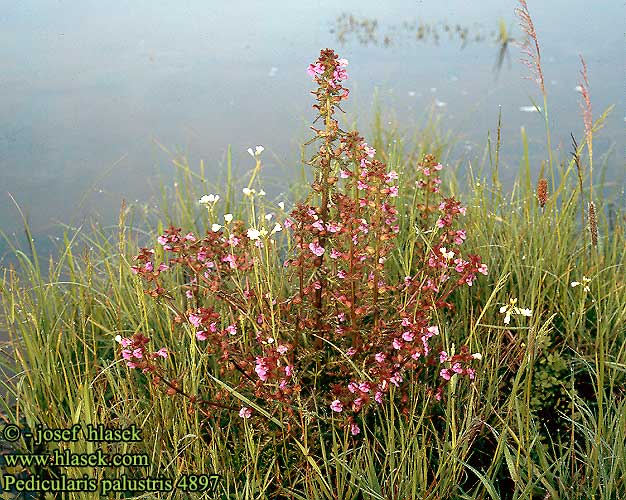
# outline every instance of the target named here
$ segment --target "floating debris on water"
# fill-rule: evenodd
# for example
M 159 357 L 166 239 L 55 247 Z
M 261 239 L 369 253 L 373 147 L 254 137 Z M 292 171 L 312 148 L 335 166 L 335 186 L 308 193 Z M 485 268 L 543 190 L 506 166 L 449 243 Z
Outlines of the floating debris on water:
M 581 93 L 583 92 L 583 89 L 581 85 L 577 85 L 574 89 L 574 91 Z
M 541 112 L 541 107 L 534 106 L 530 105 L 532 106 L 521 106 L 519 109 L 520 111 L 525 112 Z
M 276 76 L 277 72 L 278 72 L 278 68 L 276 67 L 271 67 L 271 68 L 268 73 L 269 78 L 270 77 L 272 77 Z
M 414 97 L 416 94 L 416 92 L 414 91 L 408 91 L 408 95 L 411 97 Z
M 439 100 L 440 99 L 436 99 L 435 102 L 435 106 L 439 108 L 446 107 L 447 105 L 447 103 Z

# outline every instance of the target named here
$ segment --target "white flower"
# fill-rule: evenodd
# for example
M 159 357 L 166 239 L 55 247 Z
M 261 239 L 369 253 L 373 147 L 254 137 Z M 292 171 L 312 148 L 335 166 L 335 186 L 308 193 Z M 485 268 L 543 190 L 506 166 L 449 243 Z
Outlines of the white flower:
M 116 343 L 121 343 L 122 338 L 120 334 L 116 335 L 114 339 Z
M 269 213 L 271 214 L 266 214 L 265 217 L 266 220 L 269 221 L 273 218 L 273 214 Z
M 266 195 L 266 192 L 262 189 L 261 189 L 258 194 L 260 197 L 261 195 L 261 197 Z
M 247 231 L 247 237 L 251 240 L 259 240 L 261 233 L 257 229 L 253 228 L 249 228 Z
M 452 251 L 447 251 L 446 247 L 442 247 L 441 246 L 440 251 L 443 257 L 447 260 L 449 260 L 453 258 L 454 256 L 454 252 Z
M 509 325 L 510 319 L 512 314 L 516 314 L 528 317 L 532 316 L 532 309 L 520 308 L 516 307 L 517 298 L 513 298 L 509 300 L 509 304 L 501 307 L 499 310 L 500 313 L 505 314 L 504 323 Z
M 271 234 L 282 231 L 283 228 L 282 228 L 281 224 L 278 223 L 277 222 L 271 232 Z
M 282 201 L 278 203 L 279 208 L 282 210 L 284 210 L 285 206 L 284 201 L 283 203 Z
M 582 282 L 575 281 L 571 282 L 571 287 L 575 287 L 579 285 L 583 285 L 583 291 L 587 292 L 591 290 L 590 289 L 588 285 L 591 281 L 591 279 L 584 276 L 583 275 Z
M 227 224 L 233 221 L 233 215 L 230 213 L 228 213 L 224 215 L 224 219 Z
M 253 152 L 252 148 L 248 148 L 247 152 L 253 157 L 258 157 L 264 151 L 264 147 L 260 145 L 256 146 Z
M 216 223 L 212 224 L 211 228 L 213 232 L 218 232 L 223 226 L 220 225 Z
M 220 198 L 220 196 L 215 194 L 211 194 L 207 195 L 203 195 L 199 201 L 200 204 L 205 205 L 213 204 L 218 202 Z
M 483 359 L 482 358 L 482 354 L 480 353 L 474 353 L 473 355 L 472 353 L 472 358 L 479 360 Z
M 242 191 L 244 195 L 249 196 L 253 195 L 256 192 L 254 191 L 256 190 L 245 187 L 247 188 L 243 188 Z

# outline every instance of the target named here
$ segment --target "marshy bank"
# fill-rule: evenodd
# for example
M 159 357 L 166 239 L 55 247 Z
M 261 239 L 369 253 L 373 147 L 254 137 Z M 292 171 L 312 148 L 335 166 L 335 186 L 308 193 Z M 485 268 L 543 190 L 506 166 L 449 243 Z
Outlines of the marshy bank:
M 625 216 L 620 189 L 607 192 L 601 178 L 603 146 L 596 138 L 609 126 L 601 111 L 593 111 L 585 96 L 593 95 L 593 74 L 581 75 L 583 113 L 565 149 L 543 147 L 533 161 L 530 135 L 522 136 L 519 165 L 511 182 L 504 181 L 503 125 L 494 128 L 480 161 L 463 163 L 460 170 L 444 165 L 449 145 L 429 127 L 416 137 L 390 128 L 378 117 L 372 134 L 353 132 L 338 107 L 350 102 L 357 64 L 327 50 L 300 71 L 317 107 L 309 145 L 301 149 L 303 177 L 288 193 L 284 184 L 275 192 L 265 184 L 271 150 L 249 140 L 241 150 L 250 171 L 244 176 L 233 174 L 231 153 L 226 155 L 225 183 L 218 184 L 206 166 L 177 157 L 176 179 L 159 208 L 143 220 L 123 204 L 114 230 L 67 231 L 58 256 L 48 261 L 36 259 L 37 246 L 14 253 L 19 265 L 5 270 L 0 285 L 3 328 L 11 333 L 14 351 L 2 357 L 3 379 L 2 420 L 25 431 L 41 426 L 59 429 L 101 424 L 113 428 L 141 427 L 141 440 L 95 443 L 83 438 L 40 446 L 23 434 L 9 446 L 13 456 L 116 454 L 137 459 L 114 467 L 19 464 L 0 468 L 1 477 L 84 478 L 103 484 L 105 477 L 164 478 L 170 481 L 140 488 L 137 481 L 121 483 L 118 497 L 209 498 L 211 474 L 219 474 L 218 491 L 223 498 L 620 498 L 626 491 L 626 400 L 624 396 L 626 317 Z M 540 64 L 538 37 L 524 1 L 517 13 L 528 36 L 529 61 L 538 80 L 535 91 L 544 144 L 555 144 L 550 101 Z M 97 493 L 67 493 L 68 498 L 98 497 Z

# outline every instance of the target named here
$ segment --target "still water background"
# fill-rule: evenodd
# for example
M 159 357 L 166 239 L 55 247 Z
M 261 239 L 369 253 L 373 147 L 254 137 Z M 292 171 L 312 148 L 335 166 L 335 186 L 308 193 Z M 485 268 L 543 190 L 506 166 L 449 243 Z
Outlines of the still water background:
M 517 2 L 500 0 L 466 1 L 295 1 L 110 1 L 23 0 L 3 3 L 0 22 L 0 229 L 23 240 L 21 223 L 9 192 L 26 212 L 38 246 L 48 249 L 61 232 L 59 222 L 77 226 L 95 216 L 105 225 L 114 223 L 121 200 L 154 205 L 154 194 L 160 183 L 171 184 L 175 174 L 168 155 L 156 144 L 187 155 L 192 166 L 204 159 L 213 179 L 223 179 L 226 147 L 232 145 L 234 171 L 242 176 L 253 164 L 245 149 L 258 144 L 264 145 L 265 178 L 273 194 L 286 190 L 300 170 L 300 143 L 310 137 L 312 83 L 304 70 L 322 48 L 332 47 L 350 61 L 348 120 L 356 119 L 362 134 L 369 135 L 374 91 L 386 118 L 407 130 L 419 128 L 430 111 L 439 117 L 441 130 L 451 130 L 458 141 L 449 160 L 480 161 L 489 130 L 494 138 L 500 108 L 502 112 L 502 160 L 505 179 L 512 177 L 521 156 L 520 126 L 526 127 L 533 151 L 540 152 L 545 137 L 541 115 L 520 110 L 542 100 L 536 85 L 525 79 L 529 70 L 519 62 L 520 49 L 510 46 L 500 71 L 495 71 L 499 48 L 496 38 L 501 18 L 514 39 L 523 37 L 514 13 Z M 582 141 L 582 121 L 579 108 L 580 53 L 587 63 L 595 118 L 610 105 L 616 106 L 593 144 L 597 169 L 605 160 L 608 179 L 622 189 L 625 169 L 624 4 L 613 1 L 528 1 L 539 37 L 550 106 L 553 144 L 564 160 L 570 150 L 570 131 Z M 533 167 L 537 172 L 542 156 L 533 156 Z M 8 248 L 0 242 L 0 260 Z

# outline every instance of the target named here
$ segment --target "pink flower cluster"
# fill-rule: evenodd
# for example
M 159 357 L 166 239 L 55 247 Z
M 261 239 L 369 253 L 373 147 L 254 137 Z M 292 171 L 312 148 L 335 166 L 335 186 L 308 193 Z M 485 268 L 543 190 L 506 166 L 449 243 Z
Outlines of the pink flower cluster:
M 149 338 L 140 333 L 138 333 L 129 338 L 119 336 L 115 339 L 121 345 L 121 357 L 125 360 L 128 367 L 141 369 L 143 373 L 153 372 L 157 369 L 152 361 L 162 358 L 167 358 L 169 353 L 166 347 L 162 347 L 157 351 L 150 353 L 147 351 L 146 347 L 150 340 Z
M 445 384 L 455 375 L 473 379 L 476 371 L 469 364 L 476 359 L 464 346 L 454 357 L 442 352 L 438 319 L 440 310 L 452 310 L 449 296 L 458 286 L 472 286 L 478 274 L 488 274 L 478 255 L 463 255 L 460 247 L 468 236 L 456 223 L 467 211 L 456 199 L 441 196 L 438 172 L 444 167 L 428 154 L 417 167 L 417 193 L 404 191 L 413 181 L 400 183 L 399 175 L 376 157 L 382 156 L 355 131 L 343 132 L 334 117 L 336 106 L 349 95 L 344 87 L 348 62 L 327 48 L 307 70 L 317 84 L 315 106 L 325 127 L 314 130 L 320 145 L 310 163 L 317 171 L 308 202 L 298 204 L 281 223 L 292 245 L 284 263 L 288 276 L 275 290 L 259 285 L 259 270 L 271 265 L 287 251 L 270 244 L 259 253 L 259 231 L 248 228 L 239 220 L 201 236 L 170 226 L 157 240 L 167 259 L 157 266 L 154 250 L 142 249 L 131 271 L 151 284 L 147 293 L 166 302 L 175 313 L 174 323 L 185 327 L 214 360 L 219 378 L 262 405 L 299 425 L 293 410 L 296 403 L 316 409 L 321 401 L 356 436 L 362 432 L 357 420 L 382 403 L 394 393 L 405 410 L 408 406 L 410 383 L 416 375 L 439 369 L 439 384 L 428 389 L 439 399 Z M 420 240 L 400 243 L 409 246 L 415 256 L 404 278 L 391 273 L 386 263 L 398 253 L 399 214 L 398 207 L 416 198 L 417 223 L 434 236 L 429 245 Z M 126 344 L 121 356 L 138 368 L 148 367 L 141 337 Z M 162 272 L 185 277 L 184 284 L 166 288 Z M 252 418 L 253 410 L 239 404 L 228 408 L 244 419 Z M 222 403 L 232 395 L 211 387 L 206 391 Z M 147 357 L 165 357 L 169 351 L 161 350 Z M 185 295 L 179 299 L 177 293 L 181 288 Z

